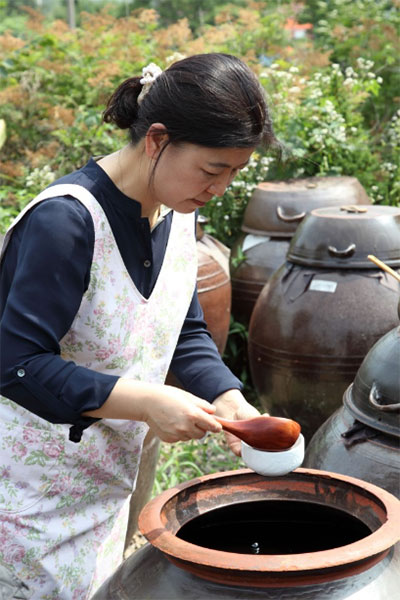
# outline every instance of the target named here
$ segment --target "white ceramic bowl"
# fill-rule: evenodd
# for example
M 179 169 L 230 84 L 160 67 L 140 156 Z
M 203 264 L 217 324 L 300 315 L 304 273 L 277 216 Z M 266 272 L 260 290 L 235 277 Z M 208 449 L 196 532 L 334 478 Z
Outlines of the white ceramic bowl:
M 283 451 L 268 451 L 255 448 L 250 446 L 243 441 L 241 443 L 241 452 L 242 458 L 247 467 L 264 476 L 278 476 L 286 474 L 301 466 L 304 458 L 305 445 L 303 436 L 301 433 L 294 445 L 288 449 Z

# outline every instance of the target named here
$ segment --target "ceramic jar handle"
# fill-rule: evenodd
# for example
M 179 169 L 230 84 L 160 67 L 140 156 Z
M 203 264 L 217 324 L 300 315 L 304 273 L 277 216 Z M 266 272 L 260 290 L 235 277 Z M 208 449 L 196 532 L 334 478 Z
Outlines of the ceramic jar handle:
M 286 215 L 284 213 L 282 207 L 278 205 L 276 211 L 279 219 L 285 222 L 290 222 L 299 221 L 303 219 L 305 217 L 306 213 L 304 211 L 296 215 L 290 215 L 292 216 Z
M 356 247 L 354 243 L 349 245 L 346 249 L 342 250 L 338 250 L 336 247 L 332 246 L 328 246 L 328 250 L 330 254 L 336 257 L 344 258 L 352 256 L 354 254 Z
M 400 403 L 389 404 L 385 405 L 379 403 L 379 399 L 380 397 L 376 383 L 374 382 L 371 388 L 369 396 L 369 402 L 373 407 L 378 409 L 383 412 L 400 412 Z

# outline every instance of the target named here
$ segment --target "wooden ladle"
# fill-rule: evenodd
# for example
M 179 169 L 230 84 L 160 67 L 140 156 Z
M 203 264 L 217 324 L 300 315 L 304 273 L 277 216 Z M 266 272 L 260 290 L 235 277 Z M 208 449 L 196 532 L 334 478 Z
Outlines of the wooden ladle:
M 264 450 L 279 451 L 285 450 L 294 445 L 298 438 L 301 430 L 300 425 L 295 421 L 285 418 L 266 416 L 267 415 L 241 420 L 229 420 L 214 416 L 214 417 L 222 426 L 224 430 L 234 435 L 242 440 L 252 447 Z
M 385 263 L 373 255 L 368 255 L 367 258 L 372 262 L 378 266 L 383 270 L 391 275 L 399 282 L 400 282 L 400 275 L 399 273 L 395 271 Z

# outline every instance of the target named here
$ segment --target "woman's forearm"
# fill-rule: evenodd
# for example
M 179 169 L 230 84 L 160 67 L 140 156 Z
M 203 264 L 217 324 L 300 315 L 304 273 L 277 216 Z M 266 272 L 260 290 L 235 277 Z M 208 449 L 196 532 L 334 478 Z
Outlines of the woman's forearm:
M 181 389 L 165 385 L 142 382 L 120 377 L 106 401 L 101 408 L 83 413 L 86 416 L 113 419 L 126 419 L 146 422 L 163 441 L 172 442 L 203 437 L 207 431 L 220 432 L 221 426 L 212 416 L 216 408 L 209 403 Z

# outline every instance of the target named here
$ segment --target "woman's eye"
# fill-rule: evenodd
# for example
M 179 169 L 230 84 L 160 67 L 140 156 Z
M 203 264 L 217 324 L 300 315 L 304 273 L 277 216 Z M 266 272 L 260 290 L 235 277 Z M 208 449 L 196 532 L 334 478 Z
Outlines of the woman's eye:
M 206 171 L 207 170 L 202 169 L 203 173 L 207 175 L 208 176 L 216 176 L 220 175 L 218 173 L 214 173 Z

